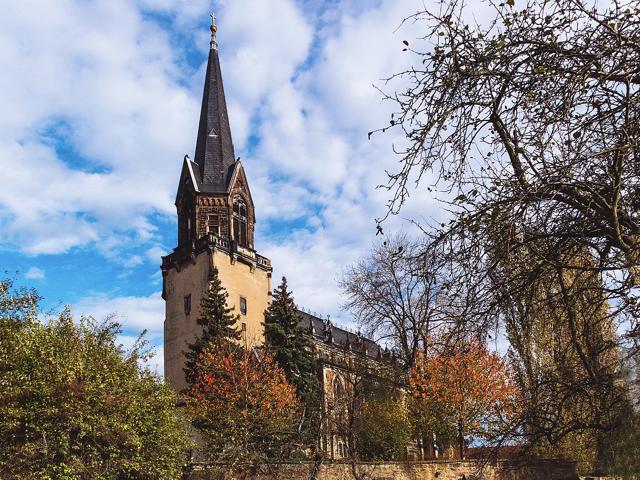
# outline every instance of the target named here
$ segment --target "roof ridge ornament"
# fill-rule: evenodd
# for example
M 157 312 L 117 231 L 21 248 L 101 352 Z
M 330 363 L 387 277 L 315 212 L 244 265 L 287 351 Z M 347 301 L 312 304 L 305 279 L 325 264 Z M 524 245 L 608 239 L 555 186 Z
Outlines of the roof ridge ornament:
M 213 50 L 217 50 L 218 47 L 216 35 L 217 31 L 216 16 L 214 12 L 211 12 L 210 16 L 211 18 L 211 27 L 210 25 L 211 34 L 210 49 Z

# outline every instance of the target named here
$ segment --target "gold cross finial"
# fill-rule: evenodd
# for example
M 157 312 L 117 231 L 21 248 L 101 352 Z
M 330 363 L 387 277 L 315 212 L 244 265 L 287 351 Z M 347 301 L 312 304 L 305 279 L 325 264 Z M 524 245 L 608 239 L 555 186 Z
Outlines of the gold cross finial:
M 214 12 L 211 12 L 210 16 L 211 18 L 211 24 L 210 28 L 211 32 L 211 40 L 210 45 L 211 49 L 216 50 L 217 50 L 217 44 L 216 33 L 217 31 L 216 16 Z

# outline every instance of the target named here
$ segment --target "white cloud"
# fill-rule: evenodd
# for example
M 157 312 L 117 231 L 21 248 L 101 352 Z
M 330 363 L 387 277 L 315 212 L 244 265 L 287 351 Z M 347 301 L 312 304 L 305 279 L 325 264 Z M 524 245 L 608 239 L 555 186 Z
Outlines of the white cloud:
M 173 213 L 171 202 L 181 157 L 195 135 L 192 131 L 197 121 L 197 99 L 180 84 L 182 74 L 177 66 L 178 60 L 165 32 L 144 17 L 132 2 L 104 0 L 89 3 L 70 0 L 63 2 L 49 0 L 38 2 L 12 2 L 6 5 L 0 18 L 0 62 L 4 65 L 0 85 L 0 102 L 3 106 L 0 122 L 0 164 L 6 177 L 0 196 L 0 217 L 5 225 L 0 240 L 18 245 L 28 253 L 61 253 L 73 247 L 122 235 L 140 241 L 153 236 L 154 230 L 145 217 L 152 212 Z M 64 146 L 64 151 L 55 152 L 53 137 Z
M 0 18 L 0 61 L 4 67 L 0 80 L 0 166 L 5 176 L 0 195 L 0 242 L 10 243 L 31 254 L 66 252 L 73 247 L 91 245 L 111 261 L 123 266 L 158 264 L 167 246 L 150 216 L 157 213 L 174 220 L 173 202 L 182 156 L 194 148 L 208 37 L 208 0 L 98 0 L 94 2 L 41 0 L 36 7 L 32 2 L 10 2 Z M 274 283 L 285 273 L 300 305 L 339 317 L 340 293 L 335 282 L 346 265 L 365 252 L 375 237 L 374 219 L 384 214 L 389 193 L 374 187 L 386 181 L 384 171 L 398 166 L 391 144 L 402 145 L 403 137 L 396 131 L 366 139 L 368 131 L 387 124 L 392 105 L 383 102 L 373 85 L 416 60 L 402 50 L 402 40 L 419 37 L 417 24 L 395 31 L 403 18 L 422 7 L 422 1 L 364 0 L 333 2 L 278 0 L 232 0 L 218 8 L 220 54 L 236 152 L 243 155 L 257 211 L 258 233 L 256 248 L 275 262 Z M 158 293 L 146 297 L 94 295 L 77 302 L 76 309 L 101 317 L 117 311 L 130 331 L 146 328 L 159 337 L 165 312 Z M 173 19 L 170 29 L 179 30 L 190 47 L 202 50 L 202 64 L 195 74 L 184 66 L 184 47 L 146 13 L 157 10 Z M 426 191 L 415 191 L 402 216 L 412 218 L 438 216 L 438 209 Z M 291 230 L 270 238 L 274 224 L 296 221 Z M 401 217 L 393 217 L 385 230 L 411 228 Z M 55 151 L 55 133 L 68 143 L 65 151 Z M 132 244 L 140 249 L 129 253 Z
M 164 318 L 164 302 L 159 291 L 148 296 L 117 296 L 113 297 L 103 293 L 97 294 L 83 298 L 74 304 L 74 310 L 80 314 L 89 315 L 99 320 L 111 317 L 122 324 L 126 333 L 136 335 L 144 330 L 148 331 L 149 339 L 155 341 L 162 335 Z
M 257 113 L 266 97 L 286 86 L 295 72 L 308 56 L 313 34 L 312 27 L 294 2 L 287 0 L 245 0 L 226 3 L 220 17 L 219 41 L 226 93 L 232 99 L 230 111 L 235 144 L 242 149 L 248 137 L 251 118 Z
M 268 220 L 304 218 L 307 224 L 290 231 L 279 244 L 267 236 L 269 229 L 259 225 L 257 247 L 273 259 L 275 282 L 285 273 L 300 305 L 348 322 L 348 315 L 340 311 L 341 295 L 336 283 L 345 267 L 364 253 L 375 238 L 375 219 L 384 215 L 389 192 L 375 188 L 387 180 L 384 171 L 396 169 L 398 157 L 393 153 L 392 143 L 399 147 L 405 140 L 399 132 L 390 132 L 367 139 L 367 132 L 388 124 L 392 105 L 383 103 L 373 84 L 382 85 L 382 79 L 410 65 L 412 58 L 402 51 L 402 39 L 411 41 L 419 35 L 415 24 L 396 30 L 405 15 L 422 6 L 422 2 L 368 2 L 365 8 L 340 7 L 333 11 L 323 10 L 323 21 L 332 22 L 332 26 L 317 32 L 319 42 L 313 62 L 277 88 L 268 92 L 259 111 L 259 143 L 248 165 L 257 207 L 257 216 L 266 215 Z M 440 215 L 438 207 L 428 193 L 424 189 L 414 191 L 401 216 L 390 218 L 384 230 L 415 230 L 405 218 L 422 219 Z
M 44 280 L 45 278 L 45 271 L 37 267 L 31 267 L 25 274 L 25 278 L 33 280 Z
M 154 246 L 146 250 L 146 258 L 151 264 L 160 265 L 162 256 L 166 256 L 169 252 L 168 252 L 163 248 L 158 246 Z

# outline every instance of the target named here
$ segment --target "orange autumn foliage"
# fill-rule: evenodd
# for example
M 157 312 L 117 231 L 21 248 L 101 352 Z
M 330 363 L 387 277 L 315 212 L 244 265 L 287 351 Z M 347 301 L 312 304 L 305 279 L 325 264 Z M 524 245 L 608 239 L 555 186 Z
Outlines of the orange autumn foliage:
M 517 414 L 519 391 L 513 379 L 511 370 L 505 361 L 496 353 L 487 351 L 486 346 L 475 340 L 462 346 L 458 346 L 443 353 L 429 353 L 420 355 L 410 375 L 410 381 L 414 397 L 432 405 L 444 421 L 452 422 L 457 427 L 459 454 L 464 458 L 464 438 L 468 436 L 490 438 L 508 427 L 509 423 Z
M 204 436 L 209 457 L 229 459 L 266 454 L 272 455 L 289 440 L 295 427 L 298 402 L 294 387 L 286 380 L 284 372 L 275 362 L 267 349 L 246 350 L 231 342 L 224 342 L 218 346 L 211 344 L 199 355 L 194 371 L 194 381 L 186 397 L 186 406 L 193 423 Z

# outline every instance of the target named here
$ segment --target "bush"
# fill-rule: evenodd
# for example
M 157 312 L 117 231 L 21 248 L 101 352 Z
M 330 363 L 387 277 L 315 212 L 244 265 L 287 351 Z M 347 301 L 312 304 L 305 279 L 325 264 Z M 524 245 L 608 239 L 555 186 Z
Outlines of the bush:
M 355 425 L 356 449 L 360 458 L 367 460 L 393 460 L 403 457 L 406 452 L 406 448 L 411 440 L 411 427 L 408 417 L 407 409 L 403 401 L 390 398 L 371 396 L 365 399 L 356 416 Z
M 189 446 L 185 425 L 179 417 L 175 408 L 176 398 L 172 390 L 147 369 L 139 366 L 139 361 L 144 359 L 144 346 L 140 341 L 127 353 L 116 341 L 122 327 L 112 321 L 98 324 L 91 318 L 83 318 L 75 323 L 69 310 L 46 321 L 38 321 L 38 295 L 34 292 L 14 290 L 10 281 L 0 281 L 0 478 L 14 478 L 171 479 L 180 477 Z

